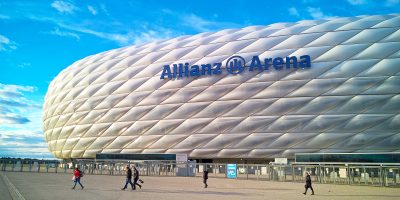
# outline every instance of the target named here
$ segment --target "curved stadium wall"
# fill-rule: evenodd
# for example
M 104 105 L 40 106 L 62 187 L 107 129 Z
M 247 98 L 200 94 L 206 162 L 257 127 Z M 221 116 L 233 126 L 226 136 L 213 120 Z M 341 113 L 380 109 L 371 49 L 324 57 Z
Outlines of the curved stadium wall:
M 204 33 L 116 49 L 90 56 L 76 62 L 64 70 L 51 82 L 45 99 L 43 119 L 45 137 L 51 151 L 57 158 L 93 158 L 98 153 L 187 153 L 189 158 L 211 159 L 216 158 L 256 158 L 293 157 L 294 153 L 331 152 L 400 152 L 400 14 L 377 16 L 364 16 L 292 23 L 280 23 L 267 26 L 253 26 L 240 29 L 229 29 L 211 33 Z M 236 68 L 227 61 L 234 56 L 241 56 L 244 68 Z M 202 71 L 201 65 L 210 63 L 213 67 Z M 219 71 L 214 63 L 221 63 Z M 255 57 L 259 58 L 262 68 L 259 64 Z M 199 72 L 192 66 L 198 66 Z

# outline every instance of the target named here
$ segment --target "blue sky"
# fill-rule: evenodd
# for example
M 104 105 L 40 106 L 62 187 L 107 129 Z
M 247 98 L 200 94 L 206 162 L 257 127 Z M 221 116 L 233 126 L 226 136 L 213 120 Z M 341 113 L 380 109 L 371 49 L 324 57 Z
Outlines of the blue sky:
M 239 28 L 254 25 L 267 25 L 277 22 L 294 22 L 303 20 L 364 15 L 400 13 L 400 0 L 334 0 L 319 1 L 315 0 L 259 1 L 217 1 L 213 0 L 191 1 L 161 1 L 149 0 L 143 1 L 81 0 L 40 0 L 34 1 L 0 0 L 0 156 L 21 157 L 52 158 L 47 149 L 47 144 L 44 140 L 41 121 L 42 106 L 49 82 L 63 69 L 75 61 L 90 55 L 104 51 L 124 46 L 162 39 L 230 28 Z

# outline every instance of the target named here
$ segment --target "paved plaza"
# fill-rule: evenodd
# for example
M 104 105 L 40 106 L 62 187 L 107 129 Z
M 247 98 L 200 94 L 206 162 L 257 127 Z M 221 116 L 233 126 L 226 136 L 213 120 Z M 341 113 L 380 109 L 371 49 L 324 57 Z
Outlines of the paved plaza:
M 188 200 L 205 199 L 240 200 L 247 199 L 251 200 L 262 199 L 361 199 L 400 199 L 400 188 L 391 188 L 367 186 L 334 185 L 330 184 L 313 184 L 316 194 L 303 196 L 304 187 L 303 183 L 280 182 L 248 180 L 233 180 L 222 178 L 209 178 L 209 188 L 203 188 L 202 179 L 197 177 L 142 177 L 145 182 L 142 189 L 121 191 L 120 189 L 123 185 L 125 180 L 124 176 L 92 175 L 86 175 L 81 179 L 85 187 L 82 191 L 78 185 L 74 191 L 71 188 L 73 184 L 71 174 L 39 173 L 17 172 L 0 172 L 0 199 L 25 199 L 40 200 L 55 199 L 59 200 L 64 199 L 91 199 L 95 200 L 130 199 L 143 199 L 166 200 L 177 199 Z

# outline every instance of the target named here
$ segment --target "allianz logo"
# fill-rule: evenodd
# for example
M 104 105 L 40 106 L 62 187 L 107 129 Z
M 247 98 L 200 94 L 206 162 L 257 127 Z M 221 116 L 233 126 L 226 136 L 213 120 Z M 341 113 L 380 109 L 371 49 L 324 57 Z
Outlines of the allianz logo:
M 230 74 L 239 74 L 245 71 L 267 71 L 271 69 L 278 70 L 302 69 L 309 68 L 311 67 L 311 57 L 308 55 L 303 55 L 298 57 L 294 56 L 284 58 L 280 57 L 272 58 L 264 58 L 263 61 L 257 56 L 253 56 L 250 65 L 246 67 L 246 62 L 244 58 L 240 56 L 233 56 L 228 59 L 225 64 L 225 70 Z M 181 63 L 169 65 L 164 65 L 160 78 L 161 79 L 173 79 L 187 77 L 195 77 L 211 75 L 218 75 L 222 74 L 222 62 L 217 62 L 215 63 L 211 63 L 191 65 L 191 67 L 189 63 Z

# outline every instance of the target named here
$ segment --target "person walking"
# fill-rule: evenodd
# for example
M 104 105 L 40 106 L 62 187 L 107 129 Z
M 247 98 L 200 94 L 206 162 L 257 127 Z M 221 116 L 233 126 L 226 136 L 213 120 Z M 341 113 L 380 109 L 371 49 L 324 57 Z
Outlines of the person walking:
M 126 168 L 126 183 L 124 187 L 122 188 L 121 189 L 121 190 L 125 190 L 127 187 L 129 182 L 130 186 L 131 184 L 132 191 L 134 188 L 134 183 L 133 185 L 131 178 L 132 180 L 132 171 L 129 167 L 129 165 L 127 165 Z
M 85 187 L 81 184 L 80 180 L 83 175 L 83 173 L 78 169 L 80 168 L 76 167 L 73 173 L 73 179 L 75 184 L 74 185 L 72 188 L 73 189 L 75 189 L 76 184 L 77 184 L 78 182 L 81 187 L 82 190 Z
M 141 190 L 142 187 L 143 186 L 137 183 L 139 179 L 139 172 L 135 166 L 133 167 L 134 171 L 134 175 L 133 190 L 137 189 L 136 188 L 136 185 L 138 185 Z
M 310 188 L 312 192 L 311 196 L 312 195 L 314 195 L 314 191 L 312 185 L 310 174 L 310 173 L 306 171 L 306 177 L 305 192 L 302 194 L 306 195 L 308 188 Z
M 206 169 L 203 173 L 203 178 L 204 188 L 207 188 L 208 186 L 207 182 L 208 178 L 208 170 Z

